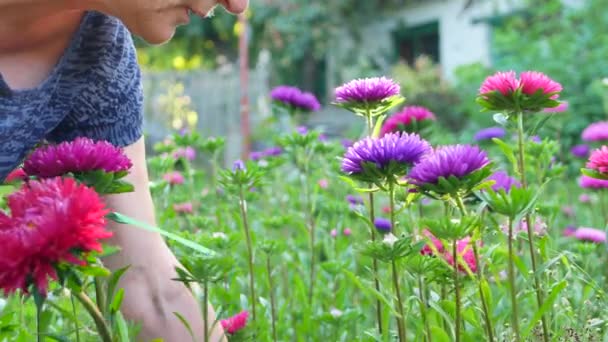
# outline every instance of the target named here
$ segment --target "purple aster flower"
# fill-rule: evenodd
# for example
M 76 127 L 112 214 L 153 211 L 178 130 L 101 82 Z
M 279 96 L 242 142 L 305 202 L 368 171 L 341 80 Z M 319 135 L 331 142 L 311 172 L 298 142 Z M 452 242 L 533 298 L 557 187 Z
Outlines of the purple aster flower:
M 28 158 L 24 164 L 24 170 L 28 175 L 43 178 L 48 178 L 62 176 L 68 173 L 78 173 L 94 171 L 115 172 L 126 171 L 132 167 L 131 161 L 120 148 L 116 147 L 110 143 L 105 141 L 94 141 L 90 139 L 80 137 L 70 142 L 66 142 L 56 145 L 49 145 L 36 149 Z
M 364 164 L 368 163 L 373 164 L 382 172 L 387 172 L 390 165 L 395 165 L 401 168 L 398 173 L 404 173 L 402 174 L 393 174 L 401 177 L 407 170 L 403 168 L 407 168 L 418 162 L 430 149 L 429 143 L 422 139 L 417 134 L 397 133 L 389 133 L 381 138 L 375 139 L 369 137 L 357 142 L 351 147 L 347 151 L 343 159 L 341 168 L 343 172 L 349 175 L 356 175 L 364 173 Z
M 450 145 L 441 147 L 430 153 L 412 168 L 409 177 L 416 185 L 431 184 L 437 184 L 440 177 L 448 178 L 452 176 L 460 179 L 488 165 L 490 162 L 485 151 L 476 146 L 470 145 Z
M 482 129 L 477 132 L 474 136 L 474 140 L 477 141 L 486 140 L 490 140 L 494 138 L 502 138 L 504 137 L 506 133 L 504 128 L 500 127 L 491 127 L 483 129 Z
M 567 237 L 574 236 L 576 232 L 576 227 L 572 225 L 568 225 L 563 231 L 562 234 Z
M 605 180 L 593 178 L 585 175 L 582 175 L 579 180 L 579 184 L 582 188 L 593 189 L 607 189 L 608 187 L 608 180 Z
M 273 100 L 281 103 L 295 109 L 299 109 L 308 112 L 312 112 L 320 110 L 321 106 L 318 100 L 312 93 L 304 92 L 297 87 L 287 86 L 278 86 L 271 91 L 270 95 Z
M 535 136 L 530 137 L 530 140 L 535 143 L 541 143 L 542 141 L 542 140 L 539 136 L 535 135 Z
M 283 151 L 281 147 L 280 147 L 274 146 L 276 147 L 271 147 L 266 149 L 262 152 L 264 156 L 277 156 L 281 155 Z
M 574 236 L 578 240 L 591 242 L 598 243 L 606 243 L 606 232 L 598 229 L 585 227 L 580 227 L 575 231 Z
M 299 126 L 296 128 L 296 132 L 301 135 L 305 135 L 308 134 L 308 128 L 304 126 Z
M 487 180 L 493 180 L 495 183 L 491 187 L 493 191 L 498 191 L 503 188 L 508 193 L 512 187 L 520 187 L 521 185 L 519 181 L 509 176 L 506 172 L 502 171 L 497 171 L 487 178 Z
M 358 79 L 349 82 L 335 89 L 335 98 L 337 103 L 366 103 L 383 101 L 400 94 L 400 86 L 392 80 L 385 77 L 376 77 L 372 78 Z
M 608 140 L 608 121 L 602 121 L 596 122 L 591 124 L 583 131 L 581 136 L 583 141 L 591 142 Z
M 318 138 L 319 142 L 320 142 L 324 143 L 328 141 L 328 139 L 326 135 L 322 133 L 320 134 L 319 134 Z
M 573 146 L 570 150 L 571 154 L 576 157 L 579 158 L 585 158 L 589 157 L 590 149 L 589 145 L 583 144 Z
M 392 226 L 391 221 L 385 218 L 376 218 L 374 221 L 374 225 L 378 231 L 382 232 L 383 233 L 388 233 L 392 230 Z
M 242 171 L 246 171 L 246 167 L 243 161 L 241 160 L 236 160 L 233 165 L 232 171 L 235 172 Z
M 350 194 L 346 196 L 346 199 L 350 204 L 355 205 L 362 205 L 364 202 L 362 197 L 358 196 L 350 195 Z
M 256 161 L 263 159 L 265 155 L 264 154 L 263 152 L 259 151 L 252 151 L 249 156 L 251 160 Z

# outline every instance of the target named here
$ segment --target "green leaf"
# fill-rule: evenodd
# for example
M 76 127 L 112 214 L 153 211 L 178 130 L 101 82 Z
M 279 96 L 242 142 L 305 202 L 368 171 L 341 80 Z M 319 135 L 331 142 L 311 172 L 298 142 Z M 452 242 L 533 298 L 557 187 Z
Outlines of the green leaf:
M 129 342 L 130 340 L 129 333 L 129 329 L 127 323 L 124 318 L 124 317 L 120 311 L 119 310 L 116 314 L 116 330 L 118 333 L 118 342 Z
M 114 314 L 119 311 L 123 301 L 124 295 L 124 289 L 120 287 L 113 298 L 111 304 L 109 305 L 109 309 L 112 314 Z
M 545 301 L 540 309 L 536 311 L 533 318 L 528 325 L 522 336 L 524 340 L 530 335 L 536 324 L 541 318 L 545 313 L 551 309 L 558 298 L 558 296 L 567 286 L 567 280 L 563 280 L 558 283 L 552 288 L 551 292 Z
M 444 329 L 435 325 L 431 325 L 430 330 L 431 328 L 431 333 L 433 341 L 440 342 L 450 342 L 451 340 L 449 336 L 445 331 Z
M 120 279 L 129 268 L 131 266 L 126 266 L 115 271 L 111 274 L 107 281 L 107 303 L 105 303 L 107 309 L 110 307 L 112 302 L 115 295 L 116 287 Z
M 105 189 L 105 193 L 108 194 L 116 194 L 132 192 L 134 191 L 134 186 L 130 183 L 123 181 L 117 180 L 108 185 Z
M 107 268 L 98 266 L 93 266 L 87 265 L 87 266 L 80 268 L 80 271 L 87 275 L 95 277 L 106 277 L 110 276 L 111 273 Z
M 378 116 L 377 120 L 373 129 L 372 136 L 376 138 L 379 137 L 382 126 L 383 123 L 386 118 L 386 115 L 381 115 L 379 116 Z
M 389 308 L 392 315 L 398 316 L 399 314 L 394 308 L 391 302 L 379 292 L 375 288 L 366 285 L 361 282 L 360 278 L 353 273 L 343 268 L 343 272 L 348 278 L 355 286 L 375 299 L 379 300 L 383 303 Z
M 514 169 L 517 167 L 517 160 L 514 152 L 510 145 L 509 145 L 503 141 L 497 138 L 493 138 L 492 141 L 497 144 L 503 153 L 507 158 L 512 165 Z
M 160 228 L 155 227 L 146 223 L 126 216 L 116 212 L 113 212 L 109 214 L 108 213 L 107 218 L 114 221 L 118 223 L 130 225 L 161 234 L 162 235 L 200 253 L 208 256 L 212 256 L 217 253 L 212 250 L 190 241 L 183 238 L 178 235 L 169 232 Z

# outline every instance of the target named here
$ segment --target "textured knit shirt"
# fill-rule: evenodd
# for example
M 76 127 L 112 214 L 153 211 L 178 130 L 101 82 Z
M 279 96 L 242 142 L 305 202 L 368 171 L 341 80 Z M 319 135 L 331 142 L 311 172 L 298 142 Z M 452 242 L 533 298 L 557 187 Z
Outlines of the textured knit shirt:
M 87 12 L 83 17 L 79 28 L 72 38 L 68 47 L 47 79 L 36 88 L 12 91 L 0 75 L 0 183 L 22 160 L 33 147 L 43 141 L 56 142 L 69 141 L 79 137 L 88 137 L 94 140 L 106 140 L 118 146 L 127 146 L 138 140 L 142 134 L 142 94 L 141 75 L 132 38 L 125 26 L 118 19 L 95 12 Z

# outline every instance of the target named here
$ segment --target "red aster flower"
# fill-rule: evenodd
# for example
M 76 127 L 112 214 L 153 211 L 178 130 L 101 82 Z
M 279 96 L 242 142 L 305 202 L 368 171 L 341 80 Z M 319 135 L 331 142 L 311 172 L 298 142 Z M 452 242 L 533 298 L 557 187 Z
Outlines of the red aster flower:
M 57 279 L 55 268 L 58 264 L 67 263 L 84 266 L 83 254 L 93 251 L 102 252 L 100 240 L 110 238 L 113 234 L 105 229 L 106 223 L 105 216 L 108 212 L 98 194 L 93 190 L 69 178 L 54 178 L 40 181 L 32 181 L 24 185 L 22 189 L 8 197 L 8 205 L 11 211 L 11 218 L 1 213 L 0 218 L 0 287 L 7 295 L 19 289 L 27 293 L 32 283 L 41 294 L 46 294 L 49 279 Z

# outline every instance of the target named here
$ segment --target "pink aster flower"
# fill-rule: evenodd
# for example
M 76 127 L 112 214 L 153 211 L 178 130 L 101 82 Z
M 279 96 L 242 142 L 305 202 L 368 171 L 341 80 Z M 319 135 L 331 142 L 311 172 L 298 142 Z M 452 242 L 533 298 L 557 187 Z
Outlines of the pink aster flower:
M 173 208 L 176 213 L 189 214 L 193 213 L 193 204 L 191 202 L 187 202 L 183 203 L 174 204 L 173 207 Z
M 76 138 L 74 141 L 66 142 L 56 145 L 50 145 L 39 148 L 32 153 L 24 163 L 24 170 L 28 175 L 35 176 L 42 178 L 49 178 L 58 176 L 62 176 L 68 173 L 78 173 L 94 171 L 117 172 L 122 171 L 126 171 L 132 167 L 132 163 L 122 150 L 105 141 L 94 142 L 93 140 L 86 138 Z
M 527 71 L 520 74 L 520 84 L 522 88 L 522 92 L 525 94 L 530 95 L 536 94 L 535 93 L 540 90 L 543 94 L 557 93 L 561 92 L 563 88 L 559 83 L 553 80 L 546 75 L 540 72 L 532 71 Z M 552 96 L 551 95 L 551 99 L 557 99 L 560 94 L 556 94 Z
M 591 124 L 584 129 L 581 135 L 583 141 L 591 142 L 602 141 L 608 140 L 608 121 L 602 121 L 596 122 Z
M 607 189 L 608 187 L 608 180 L 606 180 L 598 179 L 583 175 L 579 179 L 579 184 L 582 188 L 593 189 Z
M 578 240 L 591 242 L 598 243 L 606 243 L 606 232 L 598 229 L 586 227 L 580 227 L 575 231 L 574 236 Z
M 336 229 L 332 229 L 330 233 L 330 234 L 332 238 L 336 238 L 338 234 L 338 231 Z
M 424 246 L 420 252 L 423 255 L 436 255 L 436 253 L 441 254 L 448 264 L 454 266 L 454 260 L 452 250 L 452 246 L 444 246 L 443 242 L 438 239 L 426 229 L 422 232 L 433 245 L 432 247 L 428 244 Z M 471 272 L 477 272 L 477 267 L 470 237 L 457 241 L 457 252 L 459 257 L 464 261 Z M 465 266 L 459 261 L 458 270 L 467 273 Z
M 229 334 L 234 334 L 242 329 L 246 326 L 249 315 L 249 311 L 243 311 L 234 316 L 224 320 L 220 322 L 225 331 Z
M 329 186 L 329 181 L 326 179 L 320 179 L 318 182 L 318 186 L 322 189 L 327 189 Z
M 479 94 L 481 95 L 489 93 L 496 91 L 500 92 L 502 95 L 507 96 L 515 91 L 520 85 L 520 83 L 516 76 L 515 71 L 509 71 L 507 72 L 498 72 L 491 76 L 487 77 L 480 87 Z
M 29 177 L 28 176 L 22 168 L 17 168 L 9 174 L 6 178 L 4 182 L 7 183 L 11 183 L 19 181 L 23 181 L 27 179 Z
M 180 172 L 174 171 L 169 173 L 168 173 L 163 176 L 163 179 L 172 185 L 176 185 L 183 184 L 185 180 L 183 176 Z
M 594 150 L 591 155 L 586 165 L 587 168 L 594 170 L 601 173 L 608 173 L 608 147 L 604 145 L 599 149 Z
M 545 221 L 540 217 L 536 217 L 534 221 L 535 221 L 532 228 L 533 233 L 537 236 L 544 236 L 547 232 L 547 225 Z M 513 232 L 514 237 L 519 234 L 527 233 L 527 221 L 524 219 L 518 223 L 514 223 Z M 504 234 L 508 234 L 508 225 L 505 223 L 500 226 Z
M 579 197 L 579 201 L 582 203 L 590 203 L 591 201 L 591 197 L 587 194 L 581 194 Z
M 349 236 L 352 235 L 352 230 L 349 228 L 345 228 L 343 231 L 343 235 L 345 236 Z
M 186 147 L 177 149 L 173 154 L 173 158 L 176 159 L 183 158 L 189 161 L 192 161 L 196 159 L 196 151 L 193 147 L 189 146 Z
M 400 132 L 398 131 L 408 132 L 407 127 L 413 124 L 414 121 L 419 123 L 425 121 L 435 121 L 436 119 L 435 115 L 427 108 L 420 106 L 406 106 L 399 112 L 393 115 L 389 118 L 386 121 L 382 126 L 380 135 L 383 136 L 388 133 L 393 132 Z

